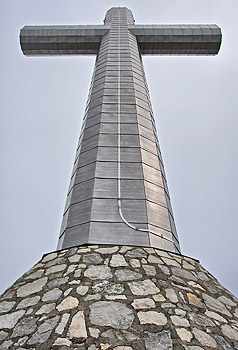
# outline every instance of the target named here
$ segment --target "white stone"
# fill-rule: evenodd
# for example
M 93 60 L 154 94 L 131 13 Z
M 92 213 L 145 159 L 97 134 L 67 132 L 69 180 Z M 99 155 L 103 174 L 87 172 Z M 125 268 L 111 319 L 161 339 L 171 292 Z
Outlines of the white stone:
M 29 308 L 26 312 L 26 315 L 30 315 L 33 311 L 33 308 Z
M 152 254 L 154 254 L 155 253 L 155 249 L 153 248 L 148 248 L 144 247 L 144 249 L 147 253 Z
M 181 278 L 184 279 L 190 280 L 197 281 L 197 276 L 196 278 L 195 272 L 191 271 L 193 272 L 187 271 L 187 270 L 176 267 L 172 267 L 171 270 L 172 268 L 172 273 L 176 276 Z
M 213 311 L 217 311 L 229 316 L 231 316 L 230 312 L 227 309 L 224 304 L 220 302 L 220 300 L 214 298 L 204 293 L 203 294 L 203 298 L 207 306 L 208 307 L 212 309 Z
M 82 283 L 78 280 L 74 280 L 67 283 L 71 285 L 77 284 L 79 284 Z
M 93 280 L 107 279 L 112 278 L 112 276 L 111 269 L 107 266 L 91 266 L 84 272 L 84 276 L 89 278 Z M 101 249 L 103 249 L 102 247 Z
M 78 265 L 78 268 L 86 268 L 88 266 L 86 264 L 82 263 Z
M 0 329 L 6 328 L 9 329 L 13 328 L 19 319 L 24 315 L 25 311 L 26 310 L 20 310 L 12 313 L 10 313 L 0 316 Z
M 133 303 L 132 304 L 133 308 L 138 309 L 147 309 L 154 308 L 155 306 L 154 300 L 153 300 L 149 298 L 143 298 L 139 299 L 134 299 Z
M 91 249 L 89 248 L 79 248 L 78 250 L 78 254 L 84 253 L 91 252 Z
M 25 279 L 35 279 L 41 277 L 44 271 L 43 269 L 40 269 L 31 274 L 25 277 Z
M 72 288 L 69 288 L 63 293 L 65 297 L 69 295 L 69 294 L 72 290 Z
M 185 304 L 186 304 L 186 302 L 183 294 L 180 290 L 179 293 L 179 295 Z
M 172 340 L 171 338 L 171 334 L 170 330 L 164 330 L 155 333 L 156 329 L 155 328 L 153 333 L 148 332 L 150 331 L 145 331 L 144 334 L 145 346 L 146 350 L 172 350 L 173 348 Z
M 194 327 L 193 331 L 195 338 L 205 347 L 210 347 L 215 349 L 217 348 L 217 344 L 215 340 L 211 336 L 204 332 L 199 329 L 195 328 Z
M 186 311 L 185 311 L 181 309 L 175 309 L 176 316 L 177 315 L 181 316 L 185 316 L 186 315 Z
M 99 294 L 91 294 L 87 295 L 84 299 L 84 301 L 99 300 L 100 300 L 102 296 L 100 295 L 102 294 L 97 293 Z
M 43 295 L 42 300 L 43 302 L 56 300 L 57 299 L 62 295 L 62 291 L 58 288 L 53 288 L 55 289 L 50 290 Z
M 165 309 L 164 308 L 170 309 L 168 308 L 175 308 L 175 305 L 171 303 L 162 303 L 161 306 L 161 308 Z
M 105 295 L 105 298 L 108 300 L 125 300 L 127 299 L 125 295 Z
M 124 257 L 122 257 L 124 256 L 120 254 L 116 254 L 114 255 L 113 255 L 110 262 L 110 266 L 115 267 L 126 266 L 128 265 Z
M 189 323 L 187 319 L 181 317 L 176 315 L 172 316 L 171 315 L 171 319 L 172 323 L 176 326 L 183 327 L 189 327 Z
M 90 308 L 90 313 L 89 317 L 92 324 L 102 326 L 110 326 L 114 328 L 121 329 L 126 329 L 130 327 L 134 320 L 133 311 L 127 307 L 124 303 L 112 301 L 97 301 L 89 306 Z
M 74 272 L 75 268 L 76 270 L 77 265 L 71 264 L 73 265 L 70 265 L 64 275 L 67 275 L 73 272 Z
M 132 347 L 126 346 L 118 346 L 113 349 L 115 350 L 133 350 Z
M 53 266 L 47 269 L 45 273 L 47 275 L 63 271 L 68 266 L 65 264 L 61 264 L 59 265 Z
M 4 350 L 10 349 L 8 348 L 14 343 L 10 340 L 6 341 L 4 341 L 1 345 L 1 349 Z
M 170 289 L 166 289 L 165 291 L 166 293 L 166 297 L 172 301 L 173 303 L 177 303 L 178 301 L 178 300 L 177 296 L 175 292 L 171 287 Z
M 16 302 L 15 301 L 7 302 L 9 301 L 4 301 L 0 303 L 0 313 L 7 312 L 8 312 L 12 309 Z
M 186 269 L 191 270 L 195 270 L 195 269 L 194 265 L 187 263 L 189 262 L 183 261 L 183 268 Z
M 89 327 L 89 332 L 92 337 L 97 339 L 98 338 L 100 333 L 99 329 L 93 327 Z
M 140 261 L 137 259 L 130 259 L 130 261 L 129 261 L 132 267 L 136 268 L 141 266 Z
M 205 315 L 207 315 L 207 316 L 216 320 L 220 322 L 227 323 L 227 320 L 225 318 L 218 314 L 214 312 L 206 310 Z
M 141 324 L 154 324 L 159 325 L 161 326 L 166 324 L 167 323 L 167 319 L 163 313 L 159 313 L 155 311 L 149 311 L 145 312 L 141 311 L 139 312 L 138 313 L 138 317 Z
M 62 334 L 64 331 L 66 325 L 69 319 L 70 316 L 71 315 L 66 313 L 64 314 L 63 315 L 60 322 L 55 331 L 58 334 Z
M 80 342 L 84 341 L 87 337 L 87 332 L 85 324 L 85 320 L 83 311 L 79 311 L 76 315 L 73 316 L 72 321 L 69 327 L 68 334 L 69 339 L 76 339 L 80 340 Z
M 76 308 L 78 306 L 79 302 L 77 298 L 70 296 L 67 297 L 56 307 L 58 311 L 60 311 L 72 309 Z
M 47 255 L 42 259 L 42 262 L 45 263 L 56 258 L 57 257 L 57 253 L 51 253 Z
M 119 252 L 122 253 L 128 252 L 127 251 L 132 249 L 132 247 L 124 246 L 122 246 Z
M 131 291 L 134 295 L 145 295 L 156 294 L 160 292 L 159 288 L 157 288 L 155 284 L 150 280 L 142 280 L 144 281 L 140 281 L 128 283 L 129 287 L 130 287 Z
M 158 264 L 158 266 L 162 271 L 164 274 L 169 275 L 170 275 L 170 272 L 168 267 L 164 265 L 160 264 Z
M 46 304 L 42 305 L 40 309 L 35 313 L 37 314 L 45 314 L 49 313 L 55 309 L 55 303 L 50 303 L 52 304 Z
M 162 261 L 163 260 L 165 264 L 176 267 L 181 267 L 180 265 L 176 260 L 164 257 L 162 257 Z
M 82 295 L 85 295 L 88 291 L 89 287 L 87 286 L 79 286 L 79 288 L 78 286 L 76 290 L 77 294 L 84 296 Z
M 72 263 L 78 262 L 80 260 L 81 256 L 77 254 L 76 254 L 72 256 L 67 259 Z
M 109 247 L 107 248 L 99 248 L 95 250 L 97 252 L 103 254 L 111 254 L 117 252 L 119 248 L 117 247 Z
M 142 274 L 128 269 L 117 269 L 115 273 L 115 278 L 116 276 L 117 280 L 122 281 L 137 280 L 142 278 Z
M 230 326 L 226 324 L 221 326 L 222 332 L 224 335 L 233 340 L 238 341 L 238 332 Z
M 164 257 L 171 258 L 171 256 L 166 252 L 162 250 L 156 249 L 155 248 L 155 252 L 161 257 L 163 256 Z
M 101 343 L 100 346 L 100 350 L 109 350 L 107 349 L 111 348 L 111 344 L 106 343 L 108 344 Z M 92 349 L 92 350 L 96 350 L 94 349 L 96 348 Z
M 148 260 L 149 263 L 152 263 L 159 264 L 157 263 L 162 264 L 163 263 L 161 259 L 153 255 L 149 255 Z
M 72 342 L 66 338 L 59 338 L 54 342 L 53 346 L 71 346 Z
M 188 284 L 193 287 L 196 288 L 203 290 L 205 290 L 201 285 L 193 281 L 188 281 Z
M 143 265 L 143 268 L 146 274 L 146 275 L 151 276 L 155 276 L 156 274 L 156 270 L 154 266 L 150 265 Z
M 127 254 L 124 254 L 128 257 L 135 258 L 143 258 L 141 257 L 145 258 L 147 257 L 147 253 L 145 252 L 143 248 L 133 248 L 133 249 L 125 253 Z
M 219 300 L 224 304 L 231 306 L 236 306 L 237 304 L 230 299 L 224 296 L 221 296 L 217 299 Z
M 190 342 L 193 337 L 192 333 L 187 330 L 184 328 L 177 328 L 176 331 L 178 335 L 182 341 Z
M 44 286 L 47 282 L 47 278 L 45 277 L 44 277 L 30 283 L 28 283 L 20 287 L 19 288 L 17 291 L 17 297 L 25 297 L 31 294 L 37 293 L 41 291 Z
M 155 294 L 157 295 L 153 295 L 153 299 L 157 302 L 162 302 L 166 300 L 163 295 L 159 294 Z
M 199 279 L 200 279 L 204 281 L 210 281 L 209 275 L 208 277 L 204 272 L 198 272 L 198 274 L 197 274 Z

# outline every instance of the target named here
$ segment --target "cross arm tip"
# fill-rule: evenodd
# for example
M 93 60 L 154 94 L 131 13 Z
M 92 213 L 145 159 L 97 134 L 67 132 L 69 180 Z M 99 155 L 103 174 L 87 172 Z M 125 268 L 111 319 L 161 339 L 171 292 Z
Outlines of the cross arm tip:
M 74 26 L 24 26 L 20 31 L 20 43 L 23 54 L 28 56 L 57 55 L 97 55 L 102 37 L 110 30 L 107 26 L 100 25 L 94 26 L 88 26 L 76 25 Z
M 221 30 L 217 25 L 151 25 L 145 26 L 139 25 L 129 26 L 129 29 L 136 37 L 142 54 L 153 55 L 216 55 L 219 51 L 221 44 L 222 35 Z

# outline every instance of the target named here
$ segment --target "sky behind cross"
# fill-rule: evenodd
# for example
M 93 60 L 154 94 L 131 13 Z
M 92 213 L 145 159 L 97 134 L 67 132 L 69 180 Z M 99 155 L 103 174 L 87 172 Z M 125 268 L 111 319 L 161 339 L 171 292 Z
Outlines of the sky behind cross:
M 95 58 L 89 57 L 39 58 L 32 60 L 22 56 L 19 45 L 19 30 L 25 25 L 86 24 L 101 24 L 106 10 L 113 6 L 125 6 L 132 10 L 137 24 L 215 23 L 222 28 L 223 41 L 220 53 L 215 57 L 147 57 L 143 58 L 147 78 L 163 156 L 176 224 L 183 254 L 200 259 L 202 265 L 217 277 L 222 284 L 238 295 L 237 272 L 237 235 L 236 231 L 237 195 L 237 62 L 236 14 L 238 6 L 236 1 L 223 2 L 215 0 L 192 3 L 188 0 L 168 2 L 158 1 L 103 1 L 96 3 L 90 0 L 86 2 L 76 0 L 64 1 L 58 0 L 35 2 L 28 0 L 16 1 L 10 0 L 0 4 L 1 20 L 0 38 L 2 50 L 0 70 L 1 78 L 1 150 L 2 154 L 1 197 L 1 262 L 0 291 L 4 290 L 36 262 L 40 259 L 42 254 L 54 250 L 56 246 L 76 147 Z

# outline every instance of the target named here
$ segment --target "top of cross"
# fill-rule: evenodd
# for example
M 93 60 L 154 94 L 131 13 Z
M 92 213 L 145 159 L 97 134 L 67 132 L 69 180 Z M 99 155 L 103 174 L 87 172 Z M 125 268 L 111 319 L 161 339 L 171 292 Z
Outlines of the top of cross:
M 216 55 L 220 49 L 221 41 L 221 29 L 216 25 L 135 25 L 131 11 L 127 9 L 132 19 L 127 25 L 128 29 L 136 36 L 141 54 L 156 55 Z M 115 8 L 108 10 L 104 21 L 104 25 L 90 25 L 34 26 L 25 26 L 21 31 L 20 36 L 20 40 L 23 53 L 28 56 L 51 55 L 84 55 L 97 54 L 102 37 L 110 30 L 111 24 L 111 13 Z M 121 7 L 117 7 L 119 12 Z

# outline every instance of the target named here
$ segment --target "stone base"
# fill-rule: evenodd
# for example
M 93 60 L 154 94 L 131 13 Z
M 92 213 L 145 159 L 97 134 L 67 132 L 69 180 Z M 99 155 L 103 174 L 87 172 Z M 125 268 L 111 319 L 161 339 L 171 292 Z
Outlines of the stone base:
M 238 301 L 233 295 L 220 285 L 216 279 L 210 274 L 194 259 L 156 249 L 126 246 L 110 246 L 103 245 L 72 248 L 47 254 L 0 297 L 0 349 L 50 349 L 129 350 L 134 349 L 161 350 L 184 349 L 188 350 L 217 349 L 238 349 Z

